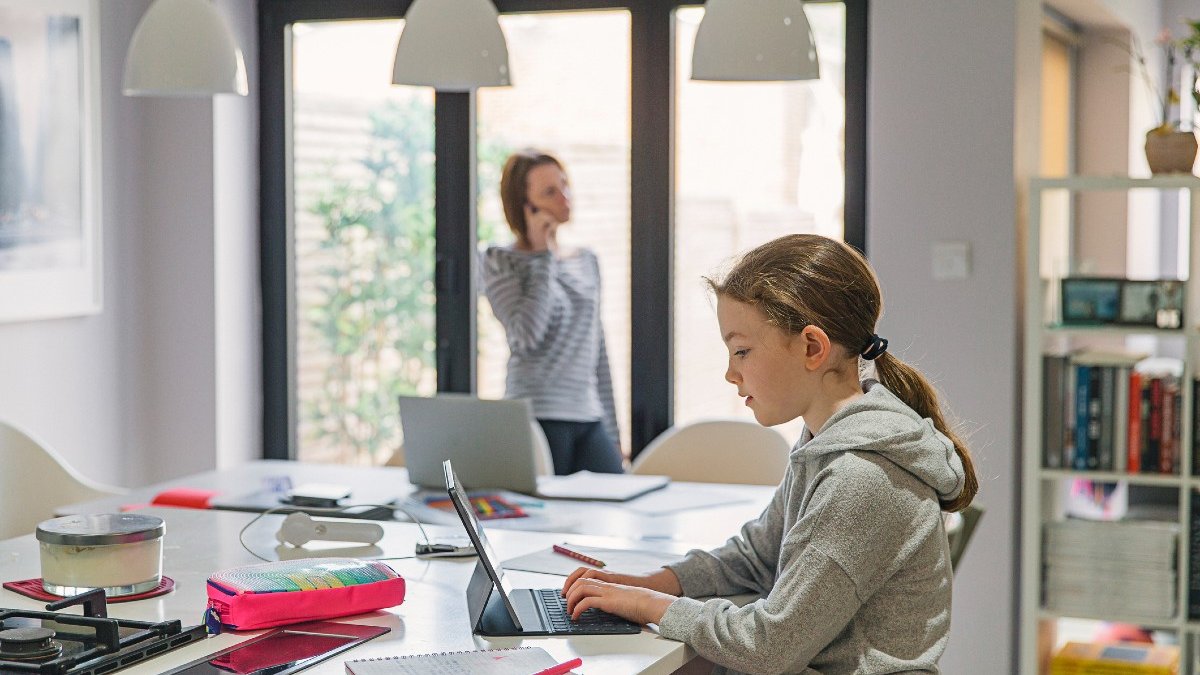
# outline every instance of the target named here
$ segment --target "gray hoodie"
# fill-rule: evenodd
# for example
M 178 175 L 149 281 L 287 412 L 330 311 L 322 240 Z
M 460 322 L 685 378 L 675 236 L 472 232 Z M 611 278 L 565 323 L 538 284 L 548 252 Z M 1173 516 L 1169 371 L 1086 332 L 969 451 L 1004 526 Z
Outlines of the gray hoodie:
M 714 672 L 835 674 L 848 673 L 935 673 L 949 634 L 952 572 L 938 498 L 956 497 L 964 485 L 964 469 L 949 440 L 878 382 L 866 381 L 863 395 L 834 414 L 814 438 L 807 429 L 791 454 L 788 470 L 767 509 L 724 545 L 711 551 L 691 551 L 685 559 L 669 566 L 680 580 L 684 595 L 670 605 L 659 625 L 662 636 L 686 642 L 718 666 Z M 701 602 L 694 597 L 755 593 L 764 597 L 741 608 L 721 597 Z

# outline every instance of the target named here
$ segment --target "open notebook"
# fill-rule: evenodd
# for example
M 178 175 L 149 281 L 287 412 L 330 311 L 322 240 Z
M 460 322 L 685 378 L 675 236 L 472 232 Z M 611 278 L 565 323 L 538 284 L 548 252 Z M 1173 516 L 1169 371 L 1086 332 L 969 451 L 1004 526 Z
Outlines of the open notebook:
M 346 661 L 345 665 L 348 675 L 528 675 L 556 665 L 556 661 L 543 649 L 536 647 L 522 647 L 518 648 L 451 652 Z

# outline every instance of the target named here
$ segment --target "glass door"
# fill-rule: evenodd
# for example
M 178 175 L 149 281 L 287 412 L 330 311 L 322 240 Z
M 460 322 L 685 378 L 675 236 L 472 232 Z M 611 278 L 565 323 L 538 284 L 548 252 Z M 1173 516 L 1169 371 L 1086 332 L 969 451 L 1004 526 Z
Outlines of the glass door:
M 290 216 L 292 221 L 290 330 L 295 384 L 291 392 L 297 460 L 367 464 L 385 462 L 401 443 L 396 395 L 433 393 L 437 387 L 434 360 L 434 102 L 432 89 L 391 85 L 391 66 L 403 20 L 339 20 L 298 22 L 291 25 L 291 97 Z

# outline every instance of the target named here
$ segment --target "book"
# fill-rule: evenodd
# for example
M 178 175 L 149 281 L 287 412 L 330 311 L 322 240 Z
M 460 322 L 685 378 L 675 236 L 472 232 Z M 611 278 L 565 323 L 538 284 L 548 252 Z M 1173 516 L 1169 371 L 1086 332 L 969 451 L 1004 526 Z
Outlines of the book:
M 626 501 L 652 491 L 666 487 L 670 481 L 669 477 L 657 475 L 611 474 L 595 473 L 585 469 L 568 475 L 539 477 L 537 496 L 552 499 L 570 499 L 616 501 Z
M 1180 656 L 1179 646 L 1124 642 L 1114 643 L 1090 643 L 1068 642 L 1051 659 L 1051 675 L 1099 674 L 1110 675 L 1178 675 Z
M 514 648 L 448 652 L 352 660 L 345 662 L 345 668 L 348 675 L 529 675 L 558 664 L 550 654 L 540 647 L 518 647 Z

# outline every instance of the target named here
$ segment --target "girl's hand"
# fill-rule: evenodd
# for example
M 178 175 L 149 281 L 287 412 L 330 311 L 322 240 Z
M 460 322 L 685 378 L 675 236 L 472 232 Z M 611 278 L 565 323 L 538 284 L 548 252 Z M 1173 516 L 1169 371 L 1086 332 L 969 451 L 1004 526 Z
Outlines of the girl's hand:
M 527 239 L 531 250 L 538 251 L 553 250 L 557 248 L 556 237 L 556 230 L 560 223 L 545 209 L 539 210 L 527 202 L 524 209 Z
M 674 596 L 682 595 L 682 588 L 674 572 L 666 568 L 662 568 L 652 573 L 635 575 L 615 573 L 593 568 L 579 567 L 569 575 L 563 586 L 562 592 L 565 597 L 578 579 L 595 579 L 609 583 L 645 588 Z
M 568 599 L 568 608 L 574 619 L 591 606 L 639 623 L 657 623 L 666 609 L 683 590 L 674 572 L 664 568 L 652 573 L 636 575 L 614 573 L 598 569 L 580 567 L 569 576 L 563 586 L 563 595 Z
M 675 600 L 675 596 L 646 588 L 613 583 L 590 577 L 580 577 L 573 582 L 566 594 L 568 609 L 573 619 L 577 619 L 587 609 L 594 608 L 617 615 L 639 624 L 658 623 L 671 603 Z

